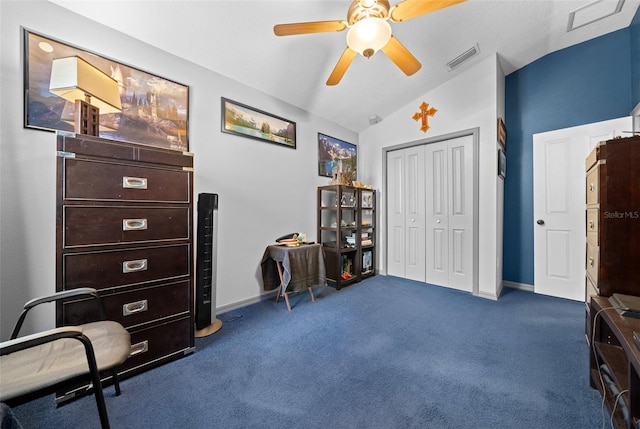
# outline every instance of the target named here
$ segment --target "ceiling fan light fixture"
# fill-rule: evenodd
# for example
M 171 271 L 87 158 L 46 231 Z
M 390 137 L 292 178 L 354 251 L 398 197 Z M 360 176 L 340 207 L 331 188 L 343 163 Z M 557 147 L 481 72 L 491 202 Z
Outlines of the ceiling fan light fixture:
M 362 8 L 369 9 L 375 5 L 377 3 L 376 0 L 359 0 L 359 3 Z
M 390 25 L 386 19 L 372 17 L 359 20 L 349 30 L 347 36 L 347 43 L 349 48 L 359 53 L 368 58 L 387 44 L 391 38 L 392 30 Z

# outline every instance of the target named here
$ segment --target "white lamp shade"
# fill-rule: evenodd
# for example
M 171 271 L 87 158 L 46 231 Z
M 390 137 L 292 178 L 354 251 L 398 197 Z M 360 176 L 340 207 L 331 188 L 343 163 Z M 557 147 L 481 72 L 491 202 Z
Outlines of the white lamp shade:
M 69 101 L 85 100 L 87 94 L 91 97 L 90 104 L 100 109 L 100 113 L 114 113 L 122 110 L 118 82 L 80 57 L 76 56 L 54 59 L 52 65 L 49 91 Z
M 358 53 L 363 54 L 365 50 L 371 49 L 374 53 L 386 45 L 390 41 L 392 30 L 390 25 L 385 19 L 379 18 L 365 18 L 354 24 L 349 30 L 347 36 L 347 43 L 350 48 Z

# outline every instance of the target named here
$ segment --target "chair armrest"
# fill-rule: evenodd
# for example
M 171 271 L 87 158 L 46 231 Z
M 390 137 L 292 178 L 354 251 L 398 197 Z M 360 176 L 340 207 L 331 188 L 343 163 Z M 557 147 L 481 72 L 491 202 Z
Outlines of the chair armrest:
M 50 302 L 61 300 L 77 296 L 88 295 L 97 297 L 97 293 L 96 289 L 90 288 L 75 288 L 77 289 L 64 290 L 47 296 L 41 297 L 36 298 L 29 301 L 24 305 L 24 309 L 28 310 L 40 304 Z
M 64 338 L 71 338 L 83 336 L 83 329 L 79 326 L 69 326 L 65 327 L 56 328 L 45 331 L 6 341 L 0 343 L 0 356 L 2 356 L 22 350 Z
M 105 320 L 105 315 L 103 306 L 96 289 L 92 288 L 76 288 L 74 289 L 60 291 L 50 295 L 33 299 L 29 301 L 25 304 L 22 312 L 20 315 L 12 333 L 10 339 L 16 339 L 28 312 L 33 308 L 39 304 L 60 301 L 79 296 L 90 296 L 96 300 L 100 314 L 101 320 Z

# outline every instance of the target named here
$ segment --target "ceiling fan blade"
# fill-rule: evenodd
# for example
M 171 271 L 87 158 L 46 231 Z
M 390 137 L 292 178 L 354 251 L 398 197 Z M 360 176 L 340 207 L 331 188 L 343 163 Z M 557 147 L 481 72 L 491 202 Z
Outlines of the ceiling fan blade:
M 391 38 L 387 44 L 381 49 L 407 76 L 413 75 L 416 72 L 421 68 L 421 64 L 411 53 L 406 47 L 399 42 L 397 38 L 391 35 Z
M 343 53 L 328 79 L 326 85 L 332 86 L 338 84 L 353 60 L 357 54 L 357 52 L 348 47 L 347 47 Z
M 343 21 L 318 21 L 316 22 L 305 22 L 299 23 L 279 24 L 274 26 L 274 33 L 278 36 L 283 36 L 327 32 L 338 32 L 347 28 L 347 24 Z
M 467 0 L 404 0 L 394 6 L 389 13 L 391 21 L 396 22 L 404 21 L 409 19 L 445 8 L 465 1 Z

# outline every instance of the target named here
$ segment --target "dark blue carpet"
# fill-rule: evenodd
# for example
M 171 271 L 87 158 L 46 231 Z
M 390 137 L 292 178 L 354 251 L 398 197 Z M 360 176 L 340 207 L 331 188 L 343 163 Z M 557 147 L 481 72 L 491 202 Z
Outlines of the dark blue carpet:
M 317 301 L 312 304 L 307 293 L 292 296 L 293 312 L 287 312 L 284 302 L 266 301 L 219 315 L 224 324 L 218 333 L 196 341 L 196 353 L 121 382 L 123 395 L 115 398 L 112 386 L 104 389 L 112 428 L 574 428 L 599 428 L 603 420 L 599 394 L 588 386 L 589 351 L 584 337 L 585 304 L 506 288 L 498 302 L 456 291 L 392 277 L 377 276 L 338 291 L 330 287 L 316 290 Z M 15 408 L 14 412 L 25 428 L 83 428 L 99 426 L 94 397 L 87 397 L 56 409 L 50 397 Z

